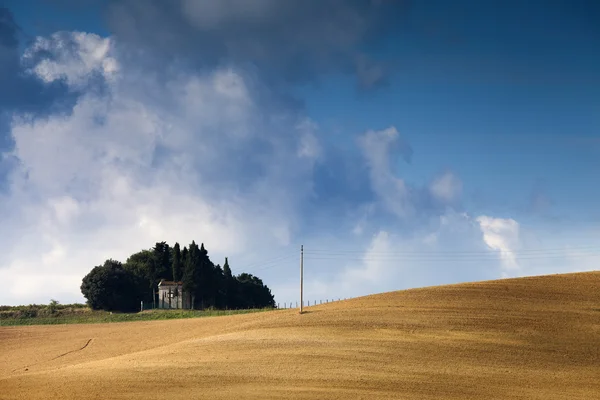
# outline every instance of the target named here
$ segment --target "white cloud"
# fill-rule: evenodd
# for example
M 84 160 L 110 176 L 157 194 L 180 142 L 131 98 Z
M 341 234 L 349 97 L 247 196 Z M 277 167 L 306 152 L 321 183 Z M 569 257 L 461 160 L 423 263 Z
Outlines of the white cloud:
M 462 183 L 460 179 L 451 172 L 446 172 L 431 182 L 429 189 L 434 198 L 445 203 L 451 203 L 461 196 L 462 188 Z
M 411 151 L 409 146 L 400 137 L 399 133 L 395 127 L 391 127 L 378 131 L 369 131 L 359 138 L 359 142 L 370 171 L 370 179 L 373 190 L 377 193 L 386 209 L 400 217 L 405 217 L 409 215 L 413 212 L 413 205 L 410 200 L 409 195 L 409 190 L 404 180 L 396 177 L 391 168 L 392 162 L 392 157 L 402 156 L 405 160 L 410 161 Z
M 363 265 L 357 268 L 349 268 L 345 271 L 344 276 L 343 284 L 347 286 L 354 287 L 361 285 L 370 285 L 374 283 L 378 283 L 386 274 L 386 270 L 390 263 L 378 255 L 382 253 L 388 253 L 393 249 L 398 250 L 397 246 L 393 246 L 390 240 L 390 234 L 385 231 L 380 231 L 372 237 L 371 241 L 363 257 L 362 263 Z
M 525 229 L 515 220 L 483 216 L 475 218 L 463 212 L 457 212 L 449 209 L 442 215 L 431 218 L 430 222 L 408 233 L 395 229 L 380 229 L 366 240 L 353 235 L 333 239 L 324 235 L 316 236 L 305 245 L 305 298 L 313 300 L 349 297 L 408 288 L 511 277 L 597 270 L 600 253 L 593 245 L 600 237 L 597 232 L 585 232 L 586 239 L 573 242 L 568 239 L 576 236 L 573 231 L 561 237 L 531 228 Z M 294 284 L 286 284 L 277 288 L 281 301 L 294 300 L 297 289 Z M 589 248 L 580 249 L 584 242 Z
M 80 32 L 59 32 L 54 34 L 50 38 L 38 37 L 31 47 L 26 51 L 23 58 L 25 62 L 34 62 L 37 55 L 42 52 L 49 52 L 54 56 L 50 59 L 44 59 L 36 63 L 31 72 L 47 83 L 63 78 L 71 86 L 80 87 L 87 83 L 92 73 L 99 73 L 106 79 L 113 79 L 119 68 L 117 60 L 111 56 L 111 39 L 88 33 Z
M 299 124 L 294 115 L 279 115 L 275 123 L 269 122 L 269 110 L 261 108 L 242 75 L 229 68 L 202 74 L 177 74 L 164 84 L 145 76 L 138 70 L 121 64 L 118 80 L 107 80 L 103 91 L 90 90 L 81 96 L 70 113 L 35 119 L 28 115 L 15 116 L 10 129 L 15 143 L 12 155 L 20 162 L 10 175 L 10 195 L 0 199 L 0 208 L 13 208 L 15 214 L 0 227 L 0 236 L 8 240 L 10 251 L 3 255 L 0 279 L 12 282 L 10 289 L 0 294 L 0 303 L 45 301 L 54 296 L 64 302 L 80 300 L 79 285 L 85 273 L 108 258 L 125 260 L 128 255 L 162 240 L 185 245 L 194 240 L 204 242 L 215 262 L 227 255 L 235 259 L 288 245 L 296 222 L 296 204 L 310 194 L 310 169 L 302 159 L 306 156 L 316 157 L 317 139 L 307 139 L 309 120 Z M 112 51 L 111 40 L 76 34 L 71 39 L 77 46 L 65 48 L 65 35 L 37 40 L 26 56 L 35 60 L 37 50 L 52 52 L 52 61 L 40 60 L 32 69 L 43 80 L 63 79 L 75 88 L 83 85 L 90 72 L 114 73 L 105 62 Z M 296 149 L 311 145 L 313 150 L 306 154 Z M 277 135 L 285 128 L 291 135 Z
M 305 246 L 306 261 L 305 262 L 307 298 L 316 299 L 348 297 L 429 285 L 456 283 L 468 280 L 482 280 L 500 277 L 501 260 L 489 252 L 481 234 L 479 223 L 467 214 L 448 210 L 445 214 L 431 218 L 430 223 L 407 233 L 397 229 L 381 229 L 366 239 L 354 236 L 332 240 L 326 237 L 316 237 Z M 292 286 L 284 289 L 293 290 Z
M 394 127 L 364 133 L 358 142 L 376 198 L 348 199 L 349 209 L 341 212 L 349 221 L 332 219 L 329 232 L 315 231 L 303 224 L 307 201 L 313 194 L 314 164 L 328 162 L 323 134 L 311 120 L 265 102 L 270 95 L 242 71 L 230 67 L 195 73 L 173 70 L 160 80 L 141 66 L 122 61 L 112 39 L 83 34 L 62 34 L 37 40 L 25 57 L 33 73 L 46 82 L 59 79 L 83 93 L 69 112 L 36 119 L 29 115 L 15 115 L 10 130 L 16 147 L 7 155 L 18 160 L 9 177 L 9 193 L 0 195 L 0 237 L 5 248 L 0 253 L 0 279 L 12 284 L 0 294 L 0 303 L 46 302 L 53 297 L 65 302 L 82 300 L 79 291 L 80 280 L 92 267 L 111 257 L 124 261 L 128 255 L 161 240 L 186 245 L 193 240 L 204 242 L 215 263 L 228 255 L 235 271 L 284 251 L 290 252 L 283 261 L 248 269 L 262 276 L 263 267 L 271 267 L 265 280 L 281 302 L 296 298 L 296 242 L 302 238 L 308 250 L 320 247 L 324 252 L 307 257 L 307 295 L 314 299 L 352 296 L 411 287 L 492 278 L 504 273 L 558 271 L 571 268 L 576 253 L 562 260 L 568 267 L 544 261 L 538 265 L 516 258 L 525 236 L 516 220 L 482 216 L 475 219 L 465 212 L 435 210 L 425 216 L 426 224 L 406 226 L 407 217 L 416 215 L 420 205 L 393 165 L 400 157 L 409 163 L 412 150 Z M 445 204 L 460 197 L 462 183 L 448 172 L 430 183 L 429 194 Z M 102 75 L 103 90 L 86 90 L 91 74 Z M 447 255 L 456 251 L 473 252 L 478 256 Z M 50 58 L 40 58 L 39 51 L 52 53 Z M 378 205 L 389 213 L 382 217 Z M 348 164 L 362 161 L 350 158 Z
M 480 216 L 477 219 L 483 233 L 483 239 L 489 248 L 499 252 L 500 256 L 503 261 L 504 270 L 506 275 L 519 268 L 516 256 L 516 252 L 519 246 L 519 225 L 514 219 L 508 219 L 496 218 L 485 216 Z

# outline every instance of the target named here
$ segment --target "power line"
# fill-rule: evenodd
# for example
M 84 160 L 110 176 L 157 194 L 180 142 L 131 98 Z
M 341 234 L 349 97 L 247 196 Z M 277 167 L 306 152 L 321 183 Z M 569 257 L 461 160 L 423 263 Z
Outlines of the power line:
M 473 256 L 451 257 L 446 256 L 442 257 L 429 256 L 425 255 L 417 256 L 402 256 L 404 255 L 390 256 L 372 257 L 368 256 L 364 257 L 356 256 L 306 256 L 305 260 L 339 260 L 344 261 L 348 260 L 365 261 L 490 261 L 497 260 L 499 255 L 505 254 L 513 256 L 517 260 L 536 260 L 557 259 L 570 258 L 593 257 L 600 257 L 600 252 L 579 254 L 548 255 L 524 256 L 519 256 L 510 252 L 498 252 L 483 256 Z
M 520 254 L 508 251 L 494 251 L 489 254 L 456 256 L 432 255 L 423 254 L 419 255 L 370 255 L 372 254 L 361 255 L 357 254 L 353 255 L 305 255 L 306 260 L 329 260 L 348 259 L 371 260 L 458 260 L 477 260 L 496 259 L 500 255 L 509 255 L 517 259 L 559 259 L 577 257 L 595 257 L 600 256 L 600 252 L 573 253 L 555 254 L 544 255 L 540 254 Z
M 280 261 L 262 265 L 255 268 L 249 269 L 250 272 L 261 272 L 266 270 L 270 270 L 274 268 L 288 267 L 293 264 L 291 263 L 296 260 L 296 256 L 290 256 L 285 259 L 280 260 Z
M 296 257 L 295 253 L 285 255 L 265 260 L 265 261 L 250 264 L 244 267 L 236 267 L 235 270 L 242 272 L 255 272 L 262 271 L 274 268 L 289 263 L 290 259 Z
M 305 251 L 305 254 L 324 255 L 364 254 L 397 255 L 470 255 L 484 255 L 489 253 L 495 249 L 491 249 L 484 251 L 429 251 L 423 250 L 417 251 L 403 250 L 381 251 L 359 250 L 338 250 L 316 249 L 312 249 Z M 600 246 L 596 245 L 592 245 L 588 246 L 567 247 L 557 248 L 535 249 L 519 249 L 511 250 L 511 253 L 520 254 L 530 254 L 541 253 L 545 254 L 561 252 L 568 252 L 581 250 L 594 251 L 600 251 Z

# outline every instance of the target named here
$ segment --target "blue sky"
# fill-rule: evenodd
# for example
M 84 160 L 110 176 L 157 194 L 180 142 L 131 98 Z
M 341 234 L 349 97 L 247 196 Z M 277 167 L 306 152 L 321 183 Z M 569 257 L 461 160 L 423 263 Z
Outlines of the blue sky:
M 14 283 L 14 288 L 0 295 L 1 304 L 82 300 L 78 287 L 85 272 L 110 257 L 120 259 L 157 241 L 204 242 L 215 263 L 228 255 L 234 272 L 249 271 L 263 278 L 281 303 L 296 300 L 298 245 L 306 245 L 307 296 L 316 300 L 445 283 L 595 269 L 600 258 L 600 185 L 600 7 L 595 1 L 456 1 L 377 2 L 328 0 L 299 2 L 255 1 L 73 1 L 5 0 L 0 19 L 0 210 L 3 220 L 0 277 Z

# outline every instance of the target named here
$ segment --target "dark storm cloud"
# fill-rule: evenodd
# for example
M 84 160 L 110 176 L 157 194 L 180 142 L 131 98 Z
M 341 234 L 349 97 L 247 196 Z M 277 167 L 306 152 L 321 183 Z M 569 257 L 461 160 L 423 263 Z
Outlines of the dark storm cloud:
M 255 68 L 263 77 L 280 84 L 313 81 L 321 74 L 335 72 L 356 74 L 358 86 L 363 89 L 381 86 L 387 79 L 386 70 L 369 51 L 382 43 L 385 36 L 401 22 L 401 17 L 406 11 L 406 1 L 326 0 L 282 1 L 278 0 L 222 0 L 218 1 L 188 0 L 171 1 L 151 0 L 110 1 L 107 12 L 109 30 L 123 43 L 132 44 L 138 53 L 155 56 L 154 61 L 180 61 L 194 67 L 211 67 L 224 63 L 232 63 Z

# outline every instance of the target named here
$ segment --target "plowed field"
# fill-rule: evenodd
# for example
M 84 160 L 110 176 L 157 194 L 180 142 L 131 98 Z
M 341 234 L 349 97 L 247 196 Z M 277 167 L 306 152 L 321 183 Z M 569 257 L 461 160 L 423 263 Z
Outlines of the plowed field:
M 600 399 L 600 272 L 592 272 L 472 283 L 387 293 L 311 307 L 301 316 L 296 309 L 212 318 L 105 324 L 13 327 L 0 327 L 0 399 L 391 399 Z

